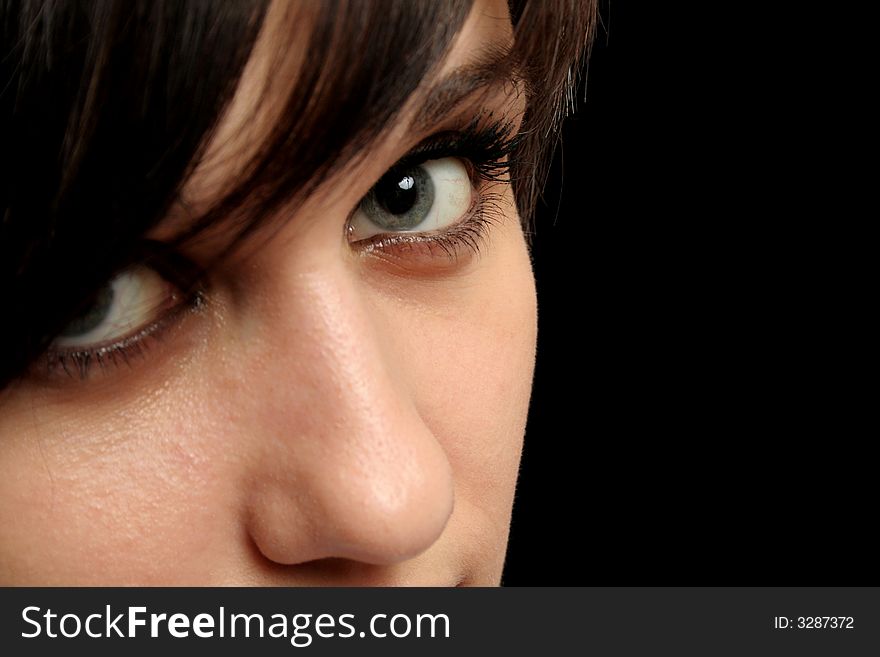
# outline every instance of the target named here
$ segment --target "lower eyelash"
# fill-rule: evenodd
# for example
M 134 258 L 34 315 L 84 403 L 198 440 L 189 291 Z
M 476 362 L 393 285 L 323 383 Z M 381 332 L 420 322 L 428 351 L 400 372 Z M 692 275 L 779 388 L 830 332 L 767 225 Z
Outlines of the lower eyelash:
M 489 226 L 504 218 L 505 213 L 501 203 L 503 194 L 489 191 L 499 185 L 505 188 L 510 185 L 510 172 L 511 158 L 519 141 L 519 136 L 513 133 L 513 123 L 503 118 L 495 118 L 483 112 L 472 119 L 463 129 L 434 135 L 423 142 L 398 161 L 397 166 L 414 166 L 429 160 L 451 157 L 458 158 L 466 165 L 472 185 L 477 193 L 475 202 L 465 219 L 450 227 L 430 233 L 383 233 L 351 244 L 364 253 L 405 251 L 406 255 L 445 256 L 455 261 L 464 247 L 472 253 L 479 254 L 487 236 Z
M 51 350 L 44 355 L 45 374 L 47 378 L 59 375 L 66 375 L 72 378 L 79 377 L 82 381 L 87 378 L 95 365 L 104 370 L 109 366 L 118 367 L 122 365 L 132 366 L 131 361 L 136 358 L 142 358 L 151 345 L 152 341 L 162 341 L 165 332 L 174 326 L 182 313 L 197 310 L 204 304 L 204 295 L 197 291 L 191 297 L 179 303 L 154 322 L 135 333 L 113 343 L 87 349 Z
M 455 262 L 461 254 L 462 248 L 468 249 L 470 253 L 479 254 L 487 239 L 490 226 L 499 224 L 503 218 L 504 214 L 501 204 L 503 194 L 484 191 L 480 193 L 466 218 L 451 227 L 435 232 L 411 233 L 386 233 L 375 236 L 354 244 L 364 253 L 372 253 L 377 251 L 394 252 L 404 255 L 444 256 Z
M 517 142 L 516 136 L 510 137 L 511 124 L 499 121 L 481 128 L 477 117 L 462 132 L 436 137 L 404 158 L 417 162 L 444 157 L 459 157 L 468 164 L 472 182 L 479 189 L 474 203 L 466 218 L 447 228 L 431 233 L 402 233 L 380 234 L 352 245 L 365 253 L 380 252 L 432 257 L 445 256 L 451 261 L 456 261 L 464 250 L 478 255 L 486 242 L 490 226 L 500 223 L 505 215 L 502 205 L 503 194 L 489 191 L 493 186 L 509 186 L 510 156 Z M 197 289 L 186 299 L 167 312 L 156 321 L 135 333 L 113 343 L 87 349 L 49 350 L 42 359 L 47 379 L 59 374 L 86 379 L 96 363 L 103 371 L 108 366 L 131 365 L 132 358 L 141 358 L 154 340 L 161 341 L 165 332 L 176 324 L 175 320 L 186 310 L 194 311 L 204 305 L 205 296 Z

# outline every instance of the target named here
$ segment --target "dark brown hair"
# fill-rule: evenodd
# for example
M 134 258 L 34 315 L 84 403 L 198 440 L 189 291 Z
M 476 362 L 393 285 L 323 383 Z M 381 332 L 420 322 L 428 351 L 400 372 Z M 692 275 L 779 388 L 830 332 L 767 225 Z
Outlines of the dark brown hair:
M 88 3 L 0 0 L 2 52 L 0 59 L 0 212 L 0 288 L 5 308 L 0 337 L 0 387 L 19 376 L 114 273 L 137 260 L 142 236 L 164 218 L 201 158 L 237 86 L 271 4 L 266 0 L 223 2 L 167 0 L 107 0 Z M 274 128 L 248 163 L 234 188 L 195 221 L 189 235 L 233 217 L 240 237 L 282 204 L 308 195 L 321 177 L 360 152 L 385 128 L 429 72 L 441 61 L 467 18 L 471 1 L 327 0 L 321 3 L 280 5 L 293 35 L 304 35 L 306 54 Z M 512 159 L 511 177 L 521 214 L 528 218 L 543 180 L 543 170 L 593 30 L 595 0 L 510 0 L 515 29 L 514 59 L 526 93 L 527 108 L 521 136 Z

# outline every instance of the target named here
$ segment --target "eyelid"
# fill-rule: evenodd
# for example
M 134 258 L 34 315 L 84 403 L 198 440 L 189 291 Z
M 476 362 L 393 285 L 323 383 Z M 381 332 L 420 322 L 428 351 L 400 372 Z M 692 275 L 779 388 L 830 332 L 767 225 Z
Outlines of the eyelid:
M 51 381 L 59 375 L 63 377 L 86 379 L 96 363 L 104 370 L 108 365 L 132 365 L 132 360 L 140 356 L 156 341 L 160 341 L 166 332 L 174 329 L 180 324 L 186 311 L 198 311 L 205 305 L 205 271 L 193 262 L 164 243 L 148 240 L 138 245 L 139 263 L 126 269 L 141 267 L 152 270 L 175 290 L 157 304 L 154 319 L 134 328 L 127 334 L 98 343 L 86 345 L 52 345 L 31 368 L 31 373 L 44 381 Z
M 510 156 L 515 150 L 521 136 L 514 133 L 515 123 L 503 117 L 497 119 L 492 112 L 483 111 L 465 124 L 437 132 L 423 139 L 390 166 L 373 182 L 373 186 L 388 172 L 396 168 L 404 168 L 419 165 L 429 160 L 453 157 L 462 160 L 475 186 L 481 182 L 507 182 L 510 169 Z M 347 224 L 358 209 L 359 205 L 355 205 L 348 217 Z
M 515 123 L 505 119 L 498 120 L 489 115 L 479 115 L 463 126 L 439 131 L 422 140 L 412 148 L 397 162 L 395 166 L 415 165 L 429 159 L 452 156 L 459 157 L 466 157 L 468 152 L 472 152 L 480 148 L 493 151 L 492 156 L 507 155 L 519 141 L 519 135 L 513 134 Z M 484 121 L 487 125 L 479 126 Z
M 478 58 L 453 71 L 442 78 L 429 89 L 413 121 L 414 126 L 428 126 L 435 125 L 450 114 L 463 111 L 470 105 L 483 102 L 492 95 L 509 88 L 517 89 L 525 83 L 524 75 L 514 49 L 514 43 L 512 39 L 505 43 L 495 43 L 481 52 Z
M 194 261 L 186 257 L 167 243 L 154 240 L 143 240 L 139 248 L 138 264 L 148 267 L 153 269 L 177 287 L 185 295 L 193 294 L 198 290 L 204 290 L 207 284 L 207 270 L 200 266 Z
M 458 221 L 441 230 L 428 232 L 410 231 L 384 231 L 359 240 L 349 239 L 349 244 L 361 252 L 382 258 L 383 252 L 395 251 L 394 257 L 418 254 L 436 256 L 444 254 L 451 260 L 456 260 L 461 246 L 467 246 L 472 253 L 479 253 L 481 240 L 492 223 L 504 214 L 499 201 L 502 195 L 488 192 L 492 183 L 508 185 L 511 158 L 519 139 L 514 122 L 484 111 L 459 128 L 440 131 L 421 141 L 383 173 L 383 177 L 390 171 L 421 165 L 430 159 L 458 158 L 465 166 L 471 186 L 475 193 L 472 205 Z M 347 235 L 351 235 L 352 221 L 362 206 L 363 198 L 353 209 L 346 222 Z
M 498 195 L 489 192 L 478 197 L 474 205 L 459 222 L 443 230 L 426 233 L 403 232 L 378 234 L 353 244 L 354 248 L 380 271 L 405 278 L 426 276 L 434 277 L 460 274 L 464 271 L 462 267 L 481 254 L 488 241 L 492 227 L 503 223 L 505 217 L 498 202 Z

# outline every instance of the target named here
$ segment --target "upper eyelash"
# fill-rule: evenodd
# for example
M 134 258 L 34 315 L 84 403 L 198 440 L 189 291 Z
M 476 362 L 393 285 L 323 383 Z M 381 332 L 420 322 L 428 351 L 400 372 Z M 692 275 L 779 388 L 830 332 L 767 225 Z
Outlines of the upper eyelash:
M 487 125 L 479 125 L 484 119 L 478 116 L 462 129 L 443 132 L 431 136 L 416 146 L 391 168 L 421 164 L 428 160 L 446 157 L 456 157 L 466 160 L 473 166 L 476 173 L 483 181 L 506 182 L 511 166 L 510 156 L 516 148 L 521 137 L 513 132 L 513 122 L 493 119 Z
M 393 165 L 389 170 L 419 165 L 429 160 L 453 157 L 462 159 L 468 166 L 472 184 L 484 183 L 509 184 L 511 157 L 519 141 L 519 135 L 514 134 L 512 121 L 492 120 L 490 115 L 488 124 L 480 125 L 485 116 L 478 116 L 462 129 L 438 133 L 421 142 Z M 456 259 L 459 245 L 467 247 L 479 254 L 489 226 L 497 222 L 503 213 L 500 203 L 501 195 L 482 189 L 467 217 L 457 224 L 435 233 L 382 233 L 363 240 L 361 248 L 367 252 L 392 247 L 415 249 L 417 245 L 425 249 L 432 255 L 439 255 L 437 249 L 451 259 Z
M 108 345 L 86 349 L 50 350 L 43 359 L 50 373 L 61 368 L 67 375 L 85 379 L 93 365 L 98 364 L 103 369 L 110 364 L 116 366 L 142 354 L 150 339 L 161 339 L 163 332 L 183 310 L 200 308 L 206 300 L 201 286 L 205 272 L 163 243 L 144 241 L 141 262 L 153 268 L 178 287 L 182 294 L 182 301 L 155 321 L 131 335 Z M 478 116 L 462 129 L 438 133 L 421 142 L 396 163 L 395 167 L 414 165 L 433 159 L 456 157 L 466 161 L 479 181 L 504 183 L 508 182 L 511 155 L 518 142 L 518 136 L 513 134 L 512 122 L 494 121 L 481 125 L 484 117 Z M 380 248 L 384 245 L 421 244 L 434 254 L 435 247 L 451 258 L 456 258 L 458 246 L 467 246 L 477 253 L 489 225 L 494 223 L 501 211 L 497 204 L 497 196 L 483 190 L 468 218 L 456 225 L 435 235 L 379 235 L 377 240 L 371 240 L 370 248 Z

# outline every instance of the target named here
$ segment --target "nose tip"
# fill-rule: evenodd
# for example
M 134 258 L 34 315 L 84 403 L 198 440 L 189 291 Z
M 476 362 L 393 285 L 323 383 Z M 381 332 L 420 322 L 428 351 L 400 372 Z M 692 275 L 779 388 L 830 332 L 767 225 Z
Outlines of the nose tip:
M 454 491 L 452 471 L 444 452 L 434 440 L 394 441 L 386 440 L 374 442 L 368 453 L 351 448 L 323 457 L 324 465 L 274 478 L 262 485 L 251 528 L 251 535 L 262 554 L 276 563 L 292 565 L 328 558 L 339 558 L 377 565 L 391 565 L 414 557 L 431 547 L 441 536 L 453 511 Z
M 417 402 L 404 377 L 394 376 L 401 371 L 398 351 L 385 340 L 358 287 L 345 273 L 333 270 L 307 276 L 289 276 L 297 288 L 280 297 L 292 305 L 274 314 L 278 321 L 266 342 L 279 345 L 266 369 L 253 376 L 252 424 L 245 429 L 256 460 L 251 461 L 248 512 L 250 534 L 262 554 L 273 561 L 290 565 L 334 557 L 374 564 L 394 564 L 427 550 L 440 537 L 452 512 L 454 493 L 452 467 L 442 446 L 420 414 Z
M 441 535 L 453 510 L 454 498 L 452 474 L 445 455 L 413 454 L 410 458 L 387 463 L 383 469 L 366 469 L 356 474 L 339 472 L 325 496 L 327 507 L 321 512 L 326 534 L 323 549 L 337 556 L 373 564 L 392 564 L 414 557 L 433 545 Z

